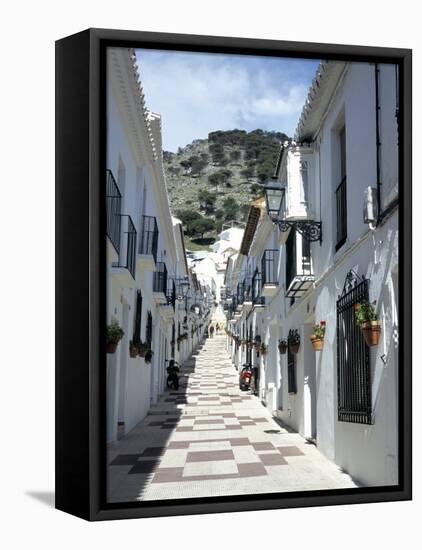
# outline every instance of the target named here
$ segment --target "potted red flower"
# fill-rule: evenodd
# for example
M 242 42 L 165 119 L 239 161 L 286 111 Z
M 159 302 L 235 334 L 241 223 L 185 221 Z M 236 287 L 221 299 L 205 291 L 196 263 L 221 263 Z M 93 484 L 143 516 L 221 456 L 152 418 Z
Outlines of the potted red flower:
M 381 324 L 377 317 L 375 307 L 376 301 L 373 302 L 365 301 L 364 302 L 358 303 L 354 305 L 355 315 L 356 322 L 361 330 L 367 345 L 371 347 L 378 345 L 381 332 Z
M 325 321 L 320 321 L 320 323 L 313 326 L 313 333 L 310 337 L 314 350 L 315 351 L 320 351 L 323 349 L 326 323 Z

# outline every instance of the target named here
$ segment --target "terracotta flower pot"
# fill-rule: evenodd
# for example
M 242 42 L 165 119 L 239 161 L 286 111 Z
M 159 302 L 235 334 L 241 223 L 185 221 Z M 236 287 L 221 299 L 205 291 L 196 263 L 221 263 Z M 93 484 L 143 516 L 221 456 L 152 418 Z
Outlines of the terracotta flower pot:
M 319 338 L 314 335 L 313 334 L 310 338 L 313 346 L 314 351 L 320 351 L 323 349 L 324 343 L 324 338 Z
M 282 346 L 280 345 L 279 344 L 278 349 L 280 354 L 286 354 L 288 347 L 287 345 Z
M 147 352 L 149 351 L 148 348 L 144 347 L 140 347 L 138 350 L 138 352 L 139 356 L 144 358 Z
M 293 343 L 289 344 L 290 351 L 294 354 L 297 354 L 299 350 L 300 346 L 300 343 Z
M 366 344 L 370 347 L 378 345 L 380 337 L 381 332 L 381 328 L 380 321 L 369 321 L 371 322 L 363 323 L 360 328 L 362 332 L 365 339 Z
M 139 352 L 138 348 L 135 346 L 129 346 L 129 354 L 131 358 L 136 358 Z
M 116 352 L 118 344 L 118 342 L 110 342 L 106 344 L 106 353 L 110 354 L 114 354 Z

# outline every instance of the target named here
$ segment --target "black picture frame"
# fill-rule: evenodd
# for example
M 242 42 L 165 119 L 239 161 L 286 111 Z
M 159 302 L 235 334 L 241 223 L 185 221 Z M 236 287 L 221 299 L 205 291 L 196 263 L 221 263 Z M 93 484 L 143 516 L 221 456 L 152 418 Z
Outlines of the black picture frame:
M 412 50 L 406 49 L 175 34 L 99 29 L 89 29 L 56 42 L 56 508 L 87 520 L 101 520 L 346 504 L 406 500 L 412 499 L 411 433 L 412 429 L 411 367 L 412 361 L 411 213 L 412 109 Z M 105 499 L 105 354 L 100 353 L 105 327 L 105 248 L 104 244 L 105 222 L 102 176 L 105 171 L 105 51 L 108 46 L 136 47 L 205 52 L 236 53 L 270 56 L 394 63 L 399 64 L 400 108 L 399 126 L 400 138 L 399 167 L 400 188 L 399 204 L 400 298 L 399 303 L 400 337 L 399 360 L 399 484 L 394 487 L 376 487 L 277 494 L 203 498 L 123 504 L 108 504 Z

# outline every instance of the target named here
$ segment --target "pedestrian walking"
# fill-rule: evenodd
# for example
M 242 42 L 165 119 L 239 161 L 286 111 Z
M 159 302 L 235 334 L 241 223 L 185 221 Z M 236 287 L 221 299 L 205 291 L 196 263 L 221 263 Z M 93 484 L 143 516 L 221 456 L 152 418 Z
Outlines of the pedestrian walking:
M 213 338 L 214 332 L 214 327 L 215 326 L 211 325 L 210 329 L 209 333 L 210 331 L 210 338 Z

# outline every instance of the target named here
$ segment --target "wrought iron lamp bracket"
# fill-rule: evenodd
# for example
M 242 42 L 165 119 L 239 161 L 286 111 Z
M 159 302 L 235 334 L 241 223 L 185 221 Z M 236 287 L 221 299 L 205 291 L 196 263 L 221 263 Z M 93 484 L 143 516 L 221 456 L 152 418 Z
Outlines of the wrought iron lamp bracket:
M 304 237 L 311 242 L 315 242 L 317 241 L 322 242 L 322 231 L 321 222 L 317 222 L 309 220 L 298 221 L 298 220 L 293 221 L 273 218 L 273 223 L 277 225 L 280 231 L 285 232 L 289 230 L 289 229 L 293 229 Z

